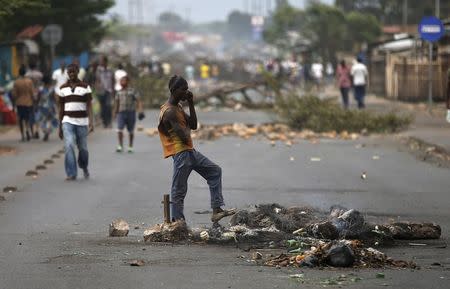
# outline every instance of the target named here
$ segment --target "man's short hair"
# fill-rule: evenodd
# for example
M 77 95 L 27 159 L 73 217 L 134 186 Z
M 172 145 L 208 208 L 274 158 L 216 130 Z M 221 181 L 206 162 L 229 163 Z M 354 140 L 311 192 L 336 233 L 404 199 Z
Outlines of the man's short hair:
M 21 76 L 25 76 L 26 72 L 26 67 L 23 65 L 21 65 L 19 69 L 19 75 Z
M 77 64 L 71 63 L 73 64 L 70 64 L 67 66 L 67 70 L 74 69 L 79 71 L 79 66 Z
M 168 85 L 168 87 L 171 93 L 173 93 L 175 90 L 184 85 L 186 85 L 188 84 L 186 80 L 182 77 L 177 75 L 173 75 L 170 79 Z

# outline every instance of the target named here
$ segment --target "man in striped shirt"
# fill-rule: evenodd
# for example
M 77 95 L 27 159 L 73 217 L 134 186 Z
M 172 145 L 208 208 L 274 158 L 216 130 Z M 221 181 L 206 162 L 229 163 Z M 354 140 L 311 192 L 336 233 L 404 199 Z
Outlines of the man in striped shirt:
M 59 118 L 60 122 L 59 137 L 64 140 L 65 150 L 65 169 L 68 181 L 76 180 L 77 176 L 77 162 L 79 166 L 83 171 L 85 179 L 89 178 L 88 163 L 87 135 L 94 130 L 93 122 L 92 103 L 91 89 L 89 85 L 78 79 L 79 67 L 75 64 L 70 64 L 67 69 L 69 80 L 59 88 L 59 97 L 60 107 Z M 75 151 L 75 146 L 77 146 L 79 151 L 77 161 Z

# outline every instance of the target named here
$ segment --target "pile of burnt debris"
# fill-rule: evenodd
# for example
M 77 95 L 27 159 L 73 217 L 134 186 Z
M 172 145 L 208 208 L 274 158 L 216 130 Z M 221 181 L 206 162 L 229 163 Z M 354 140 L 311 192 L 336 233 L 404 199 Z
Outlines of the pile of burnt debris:
M 231 219 L 228 227 L 216 223 L 210 228 L 188 230 L 186 222 L 182 221 L 156 225 L 144 231 L 144 241 L 149 242 L 173 242 L 186 241 L 207 244 L 235 245 L 246 251 L 253 249 L 273 249 L 284 250 L 283 254 L 276 256 L 262 256 L 262 254 L 253 254 L 257 263 L 273 266 L 283 267 L 287 266 L 308 267 L 324 266 L 343 267 L 398 267 L 415 268 L 417 264 L 407 261 L 393 260 L 375 248 L 392 245 L 399 240 L 440 239 L 441 229 L 439 225 L 427 223 L 394 222 L 386 224 L 375 224 L 368 222 L 360 212 L 353 209 L 349 210 L 339 207 L 332 207 L 328 214 L 308 207 L 293 207 L 287 208 L 277 204 L 265 204 L 238 211 Z

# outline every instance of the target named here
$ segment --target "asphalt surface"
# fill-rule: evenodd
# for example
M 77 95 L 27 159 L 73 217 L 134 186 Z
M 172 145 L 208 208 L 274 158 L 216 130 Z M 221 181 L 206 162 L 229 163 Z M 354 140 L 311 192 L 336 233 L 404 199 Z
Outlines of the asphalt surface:
M 233 247 L 186 245 L 152 245 L 143 243 L 142 236 L 145 227 L 162 221 L 162 194 L 169 192 L 172 168 L 171 160 L 163 160 L 158 137 L 149 137 L 142 133 L 137 134 L 134 154 L 118 154 L 114 152 L 116 141 L 114 130 L 100 130 L 90 136 L 89 141 L 91 179 L 69 183 L 64 181 L 63 158 L 59 159 L 40 174 L 36 181 L 24 176 L 25 170 L 33 168 L 61 148 L 61 143 L 55 140 L 46 145 L 35 142 L 21 145 L 18 156 L 0 157 L 2 187 L 8 185 L 18 185 L 19 192 L 3 194 L 7 199 L 0 203 L 0 289 L 89 288 L 197 288 L 322 288 L 324 279 L 344 274 L 361 277 L 361 281 L 344 285 L 355 288 L 450 288 L 450 253 L 448 248 L 440 248 L 449 238 L 450 186 L 449 170 L 418 161 L 390 137 L 371 137 L 354 141 L 322 140 L 317 145 L 303 140 L 289 148 L 279 142 L 274 148 L 265 140 L 252 139 L 223 138 L 213 142 L 196 142 L 196 148 L 223 168 L 224 195 L 227 206 L 241 208 L 253 204 L 275 202 L 285 205 L 308 205 L 325 210 L 336 204 L 357 209 L 379 220 L 413 220 L 438 222 L 443 228 L 443 239 L 421 247 L 406 246 L 382 249 L 394 258 L 416 261 L 421 266 L 421 270 L 370 269 L 364 270 L 338 269 L 279 269 L 257 266 L 248 261 L 250 254 Z M 190 226 L 209 226 L 209 215 L 193 214 L 194 210 L 208 210 L 209 192 L 205 181 L 193 172 L 190 179 L 185 211 Z M 261 112 L 211 112 L 198 114 L 202 123 L 231 123 L 236 121 L 256 123 L 268 122 L 273 118 Z M 108 238 L 108 223 L 120 216 L 131 224 L 130 236 L 124 238 Z M 144 127 L 155 127 L 156 113 L 150 112 Z M 131 259 L 143 259 L 147 265 L 133 268 L 127 264 Z M 303 284 L 288 275 L 304 272 Z M 377 272 L 384 272 L 386 277 L 381 279 L 375 277 Z M 367 171 L 367 179 L 362 180 L 360 174 Z M 311 157 L 320 158 L 319 162 L 312 162 Z M 358 149 L 357 144 L 366 144 Z

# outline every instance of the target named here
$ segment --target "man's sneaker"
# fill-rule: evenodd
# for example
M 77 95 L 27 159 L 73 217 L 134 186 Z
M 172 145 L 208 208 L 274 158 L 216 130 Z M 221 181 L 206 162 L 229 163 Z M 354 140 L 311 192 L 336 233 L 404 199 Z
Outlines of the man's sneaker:
M 84 169 L 83 171 L 84 177 L 85 179 L 89 179 L 90 175 L 89 171 L 87 170 L 89 169 Z
M 133 153 L 134 151 L 132 147 L 128 147 L 127 153 L 128 152 L 129 153 Z
M 117 145 L 116 152 L 121 153 L 123 151 L 123 147 L 119 145 L 118 147 Z
M 212 222 L 215 223 L 216 223 L 222 219 L 222 218 L 233 215 L 236 213 L 236 209 L 222 210 L 224 209 L 219 208 L 218 209 L 214 209 L 211 219 Z

